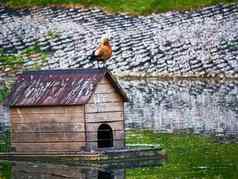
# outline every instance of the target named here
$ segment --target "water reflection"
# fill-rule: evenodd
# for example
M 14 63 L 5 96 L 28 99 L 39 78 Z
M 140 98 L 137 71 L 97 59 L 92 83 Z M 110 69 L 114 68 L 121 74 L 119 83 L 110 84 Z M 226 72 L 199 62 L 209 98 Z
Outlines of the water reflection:
M 124 169 L 106 170 L 108 169 L 93 167 L 73 166 L 49 164 L 38 163 L 22 162 L 14 162 L 12 165 L 12 178 L 15 179 L 54 179 L 67 178 L 71 179 L 75 178 L 80 179 L 116 179 L 123 179 L 125 178 L 125 174 Z
M 127 179 L 164 178 L 214 178 L 237 178 L 236 167 L 234 163 L 229 165 L 220 163 L 203 166 L 197 165 L 191 165 L 190 167 L 186 167 L 188 163 L 175 165 L 174 164 L 170 165 L 169 164 L 161 166 L 150 166 L 148 165 L 141 168 L 128 168 L 112 169 L 95 166 L 88 167 L 82 166 L 71 166 L 59 164 L 37 163 L 27 162 L 23 162 L 19 161 L 15 162 L 0 163 L 0 178 L 3 179 L 61 179 L 65 178 L 70 179 Z
M 198 133 L 216 133 L 229 135 L 238 134 L 238 81 L 226 81 L 222 82 L 212 81 L 190 81 L 186 80 L 162 81 L 154 79 L 148 79 L 144 80 L 121 80 L 120 82 L 127 92 L 131 102 L 127 104 L 125 109 L 126 125 L 131 128 L 147 128 L 159 131 L 160 132 L 168 132 L 170 133 L 180 131 L 184 131 Z
M 138 165 L 136 167 L 135 163 L 131 165 L 127 164 L 131 162 L 126 161 L 128 163 L 124 165 L 119 162 L 118 165 L 113 165 L 113 163 L 109 163 L 105 165 L 101 164 L 92 164 L 84 167 L 84 164 L 75 166 L 71 165 L 56 164 L 50 163 L 28 162 L 20 161 L 14 162 L 4 161 L 0 161 L 0 178 L 9 179 L 58 179 L 62 178 L 77 179 L 126 179 L 126 169 L 130 169 L 142 167 L 158 167 L 161 165 L 161 161 L 157 160 L 148 160 L 151 162 L 141 161 L 137 161 Z

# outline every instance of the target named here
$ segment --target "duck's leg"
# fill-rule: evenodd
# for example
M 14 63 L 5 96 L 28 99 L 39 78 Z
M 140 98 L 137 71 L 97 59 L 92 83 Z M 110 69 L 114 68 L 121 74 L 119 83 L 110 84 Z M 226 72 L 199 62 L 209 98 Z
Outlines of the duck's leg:
M 99 69 L 100 68 L 100 64 L 98 60 L 97 62 L 97 68 Z
M 107 68 L 106 67 L 105 61 L 101 62 L 103 63 L 103 68 Z

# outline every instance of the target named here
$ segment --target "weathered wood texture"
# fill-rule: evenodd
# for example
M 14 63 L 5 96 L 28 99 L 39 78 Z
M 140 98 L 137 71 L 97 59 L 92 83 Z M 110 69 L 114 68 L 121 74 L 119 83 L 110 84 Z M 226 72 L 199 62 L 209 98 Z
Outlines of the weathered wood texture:
M 57 152 L 70 151 L 79 151 L 83 148 L 97 150 L 98 137 L 97 134 L 99 126 L 102 124 L 107 124 L 112 128 L 113 136 L 113 148 L 124 148 L 124 123 L 123 112 L 124 114 L 123 100 L 113 87 L 109 80 L 105 78 L 100 82 L 99 82 L 94 93 L 89 100 L 87 104 L 80 106 L 44 107 L 25 107 L 11 108 L 10 115 L 11 115 L 12 133 L 12 145 L 16 150 L 18 152 L 48 152 L 53 151 Z
M 108 112 L 92 113 L 86 113 L 85 117 L 88 124 L 89 123 L 93 123 L 104 122 L 119 121 L 123 120 L 123 112 L 121 111 L 117 112 Z
M 26 153 L 30 153 L 37 152 L 41 153 L 54 152 L 63 152 L 80 151 L 85 146 L 85 142 L 74 142 L 70 141 L 70 142 L 44 142 L 23 143 L 12 143 L 14 147 L 15 146 L 16 146 L 17 152 Z
M 39 151 L 43 152 L 52 151 L 79 151 L 80 148 L 85 146 L 85 138 L 84 115 L 84 110 L 83 106 L 67 106 L 63 107 L 42 107 L 12 108 L 10 113 L 11 117 L 12 131 L 12 144 L 15 148 L 17 152 L 30 152 Z
M 85 118 L 86 122 L 87 140 L 87 145 L 88 149 L 96 149 L 97 147 L 97 133 L 98 129 L 101 124 L 107 124 L 112 128 L 113 134 L 113 147 L 116 148 L 123 148 L 124 146 L 124 129 L 123 106 L 123 101 L 121 97 L 116 91 L 110 83 L 110 81 L 105 78 L 98 84 L 98 85 L 95 92 L 90 99 L 88 104 L 85 105 Z
M 84 115 L 83 107 L 81 106 L 66 106 L 64 107 L 31 107 L 23 108 L 25 107 L 19 108 L 11 108 L 10 116 L 11 116 L 12 123 L 34 123 L 39 122 L 37 123 L 48 122 L 80 122 L 79 119 L 82 119 Z M 83 120 L 80 121 L 83 122 Z

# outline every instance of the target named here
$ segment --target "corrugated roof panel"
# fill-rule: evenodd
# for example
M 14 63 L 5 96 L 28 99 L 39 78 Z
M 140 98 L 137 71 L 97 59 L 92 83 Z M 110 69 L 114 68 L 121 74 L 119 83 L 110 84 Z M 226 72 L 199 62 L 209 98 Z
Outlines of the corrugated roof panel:
M 68 105 L 85 104 L 89 99 L 96 87 L 98 81 L 100 81 L 104 76 L 106 72 L 105 70 L 84 70 L 74 69 L 72 70 L 56 70 L 32 72 L 27 72 L 17 76 L 17 82 L 11 95 L 9 99 L 10 106 L 22 106 L 55 105 Z
M 105 69 L 68 69 L 66 70 L 47 70 L 31 72 L 25 72 L 22 74 L 17 76 L 17 81 L 15 86 L 12 91 L 11 95 L 5 103 L 6 105 L 13 106 L 39 106 L 62 105 L 78 105 L 85 104 L 89 99 L 95 90 L 98 82 L 105 76 L 110 76 L 109 80 L 111 81 L 113 85 L 121 95 L 126 102 L 127 98 L 125 94 L 122 90 L 119 85 L 109 72 Z

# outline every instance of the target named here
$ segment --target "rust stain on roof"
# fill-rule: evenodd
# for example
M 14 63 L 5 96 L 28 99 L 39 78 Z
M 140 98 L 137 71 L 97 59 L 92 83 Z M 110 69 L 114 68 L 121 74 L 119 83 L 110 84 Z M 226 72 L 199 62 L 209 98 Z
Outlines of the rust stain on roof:
M 105 76 L 111 81 L 113 86 L 126 102 L 128 100 L 125 94 L 117 82 L 113 77 L 110 72 L 105 69 L 68 69 L 66 70 L 49 70 L 37 71 L 25 72 L 17 76 L 17 80 L 15 85 L 10 96 L 6 101 L 5 104 L 12 107 L 15 106 L 40 106 L 63 105 L 81 105 L 87 103 L 91 96 L 94 92 L 99 81 Z

